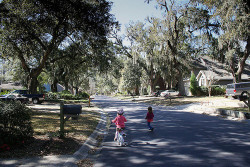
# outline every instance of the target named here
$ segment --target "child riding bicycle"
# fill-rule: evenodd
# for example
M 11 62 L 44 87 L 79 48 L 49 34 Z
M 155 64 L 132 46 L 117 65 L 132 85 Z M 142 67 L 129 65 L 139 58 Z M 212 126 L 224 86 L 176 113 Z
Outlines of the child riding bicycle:
M 124 111 L 123 109 L 119 109 L 118 111 L 117 109 L 117 117 L 113 120 L 111 121 L 116 124 L 116 131 L 114 140 L 117 140 L 118 134 L 120 131 L 125 129 L 125 122 L 127 122 L 126 118 L 123 116 L 124 112 Z

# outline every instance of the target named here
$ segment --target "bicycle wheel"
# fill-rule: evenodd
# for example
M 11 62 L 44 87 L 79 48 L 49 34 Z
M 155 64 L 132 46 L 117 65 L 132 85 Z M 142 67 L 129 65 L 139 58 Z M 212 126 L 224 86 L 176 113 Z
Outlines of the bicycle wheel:
M 123 146 L 124 141 L 123 137 L 119 132 L 118 136 L 118 140 L 116 141 L 118 141 L 118 145 L 121 146 Z
M 124 146 L 124 139 L 122 135 L 121 136 L 121 141 L 120 146 Z
M 120 134 L 119 133 L 117 139 L 117 143 L 120 147 Z

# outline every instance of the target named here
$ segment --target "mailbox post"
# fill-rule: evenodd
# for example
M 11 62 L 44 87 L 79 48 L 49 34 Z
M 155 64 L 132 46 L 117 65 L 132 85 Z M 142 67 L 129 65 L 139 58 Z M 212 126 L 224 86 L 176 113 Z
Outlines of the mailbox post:
M 64 138 L 64 124 L 71 116 L 72 120 L 77 120 L 79 116 L 80 112 L 81 114 L 82 106 L 80 105 L 64 105 L 64 103 L 62 102 L 60 102 L 60 133 L 59 131 L 60 135 L 60 138 Z M 66 118 L 63 117 L 66 116 Z
M 64 138 L 64 117 L 63 108 L 64 104 L 62 100 L 60 103 L 60 129 L 59 134 L 60 132 L 60 138 Z
M 88 107 L 90 107 L 90 103 L 92 99 L 93 99 L 95 98 L 91 98 L 89 95 L 89 103 Z

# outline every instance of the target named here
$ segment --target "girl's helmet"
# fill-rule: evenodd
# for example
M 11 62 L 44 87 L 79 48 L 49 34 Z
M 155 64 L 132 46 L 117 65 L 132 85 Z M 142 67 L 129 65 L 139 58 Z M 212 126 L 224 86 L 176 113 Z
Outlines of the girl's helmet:
M 125 112 L 124 111 L 122 108 L 117 110 L 117 114 L 121 115 Z

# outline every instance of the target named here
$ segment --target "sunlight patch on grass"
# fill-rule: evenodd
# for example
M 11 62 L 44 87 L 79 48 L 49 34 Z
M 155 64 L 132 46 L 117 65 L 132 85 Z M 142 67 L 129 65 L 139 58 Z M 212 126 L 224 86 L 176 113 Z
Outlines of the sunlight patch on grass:
M 96 112 L 87 111 L 83 111 L 81 115 L 78 118 L 78 120 L 72 120 L 71 118 L 65 122 L 64 128 L 67 136 L 67 135 L 72 136 L 72 135 L 89 136 L 95 129 L 98 123 L 100 118 L 100 114 Z M 48 113 L 34 112 L 32 116 L 32 126 L 34 130 L 34 134 L 39 135 L 43 135 L 47 134 L 52 135 L 57 135 L 60 127 L 60 117 L 58 113 Z

